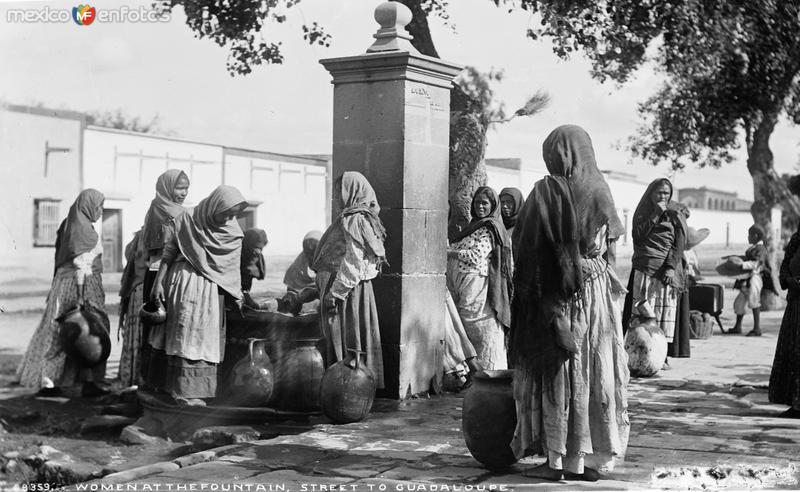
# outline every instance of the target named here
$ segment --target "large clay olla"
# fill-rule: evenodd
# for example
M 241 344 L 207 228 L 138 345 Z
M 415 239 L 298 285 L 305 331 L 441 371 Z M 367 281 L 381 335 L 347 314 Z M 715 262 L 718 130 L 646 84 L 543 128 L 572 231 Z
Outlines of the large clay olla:
M 364 368 L 358 359 L 349 358 L 332 365 L 326 370 L 322 380 L 320 391 L 320 403 L 323 413 L 335 423 L 342 424 L 362 421 L 369 413 L 373 404 L 376 388 L 376 383 L 371 373 Z
M 294 348 L 282 355 L 275 364 L 276 380 L 275 404 L 281 408 L 298 411 L 311 411 L 320 409 L 320 390 L 325 369 L 323 359 L 316 345 L 319 339 L 315 338 L 293 340 Z
M 633 321 L 625 337 L 625 347 L 628 357 L 628 366 L 632 376 L 637 377 L 650 377 L 656 375 L 663 366 L 667 355 L 667 341 L 654 318 L 640 323 Z
M 84 367 L 93 367 L 107 360 L 110 354 L 110 339 L 108 331 L 109 322 L 107 315 L 103 312 L 92 308 L 74 307 L 55 320 L 59 323 L 59 341 L 65 353 Z
M 228 400 L 242 406 L 267 406 L 272 396 L 274 384 L 274 371 L 273 366 L 264 348 L 264 339 L 249 339 L 248 357 L 241 360 L 235 365 L 231 373 L 231 380 L 229 385 L 226 389 L 228 394 Z
M 489 469 L 502 469 L 514 464 L 517 460 L 510 448 L 516 426 L 516 407 L 513 395 L 513 370 L 486 370 L 473 374 L 473 385 L 468 389 L 463 402 L 462 413 L 462 430 L 467 447 L 474 458 Z

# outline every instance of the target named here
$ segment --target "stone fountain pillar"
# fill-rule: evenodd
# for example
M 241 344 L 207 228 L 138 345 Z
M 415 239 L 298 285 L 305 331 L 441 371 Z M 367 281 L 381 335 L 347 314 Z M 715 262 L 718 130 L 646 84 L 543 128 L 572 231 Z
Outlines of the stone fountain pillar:
M 333 77 L 334 95 L 333 151 L 332 164 L 334 179 L 346 171 L 358 171 L 365 175 L 375 189 L 381 209 L 381 218 L 387 229 L 386 249 L 389 266 L 373 283 L 377 300 L 384 356 L 386 389 L 378 396 L 402 398 L 428 390 L 432 379 L 441 374 L 446 265 L 450 87 L 461 66 L 421 54 L 412 46 L 405 27 L 411 20 L 411 12 L 399 2 L 385 2 L 375 9 L 375 19 L 381 25 L 365 54 L 320 60 Z M 338 204 L 334 203 L 332 213 L 336 217 Z

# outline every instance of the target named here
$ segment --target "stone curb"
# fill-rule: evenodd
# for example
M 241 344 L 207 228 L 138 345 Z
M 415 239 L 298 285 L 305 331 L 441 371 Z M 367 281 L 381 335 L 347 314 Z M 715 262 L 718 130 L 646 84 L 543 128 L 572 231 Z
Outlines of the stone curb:
M 192 453 L 175 459 L 171 461 L 164 461 L 112 473 L 92 482 L 103 484 L 112 484 L 131 481 L 141 479 L 154 474 L 165 472 L 175 471 L 182 468 L 206 462 L 213 461 L 223 456 L 247 447 L 249 443 L 243 444 L 234 444 L 223 446 L 208 450 Z

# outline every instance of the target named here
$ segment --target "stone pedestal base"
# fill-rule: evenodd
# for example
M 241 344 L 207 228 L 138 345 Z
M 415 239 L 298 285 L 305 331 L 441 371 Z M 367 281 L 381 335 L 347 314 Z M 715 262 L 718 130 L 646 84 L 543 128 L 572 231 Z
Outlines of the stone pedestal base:
M 445 283 L 444 274 L 416 275 L 387 274 L 373 281 L 377 298 L 394 299 L 390 302 L 378 302 L 378 312 L 380 317 L 385 371 L 385 390 L 379 391 L 378 396 L 392 398 L 404 398 L 429 391 L 432 380 L 441 375 L 443 363 L 442 331 L 445 311 L 444 296 Z

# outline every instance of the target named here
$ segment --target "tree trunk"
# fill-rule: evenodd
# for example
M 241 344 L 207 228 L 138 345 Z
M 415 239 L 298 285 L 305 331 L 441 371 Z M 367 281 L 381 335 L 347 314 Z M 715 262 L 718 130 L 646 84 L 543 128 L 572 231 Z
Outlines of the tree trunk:
M 778 288 L 776 257 L 776 251 L 780 238 L 775 236 L 772 220 L 772 208 L 781 201 L 785 193 L 785 185 L 774 169 L 774 157 L 769 145 L 769 141 L 777 120 L 777 113 L 769 113 L 763 115 L 759 123 L 748 142 L 748 155 L 747 166 L 753 181 L 754 191 L 754 200 L 751 211 L 755 223 L 762 227 L 765 232 L 764 242 L 767 247 L 773 282 L 777 290 Z
M 774 170 L 774 157 L 769 145 L 769 141 L 777 120 L 777 113 L 765 114 L 753 133 L 748 150 L 747 167 L 753 180 L 754 192 L 754 201 L 751 207 L 751 213 L 756 223 L 764 228 L 766 233 L 765 242 L 770 251 L 774 250 L 774 236 L 772 228 L 771 213 L 772 208 L 782 199 L 782 185 L 781 180 Z
M 423 9 L 420 0 L 400 0 L 398 1 L 408 7 L 412 14 L 412 20 L 406 27 L 406 29 L 412 37 L 412 44 L 420 53 L 429 56 L 440 58 L 433 43 L 427 19 L 427 14 Z
M 482 110 L 475 108 L 476 104 L 461 90 L 456 85 L 451 91 L 449 192 L 450 214 L 447 236 L 451 238 L 470 222 L 472 197 L 477 188 L 486 184 L 487 174 L 483 161 L 486 144 L 486 136 L 488 125 L 483 116 Z

